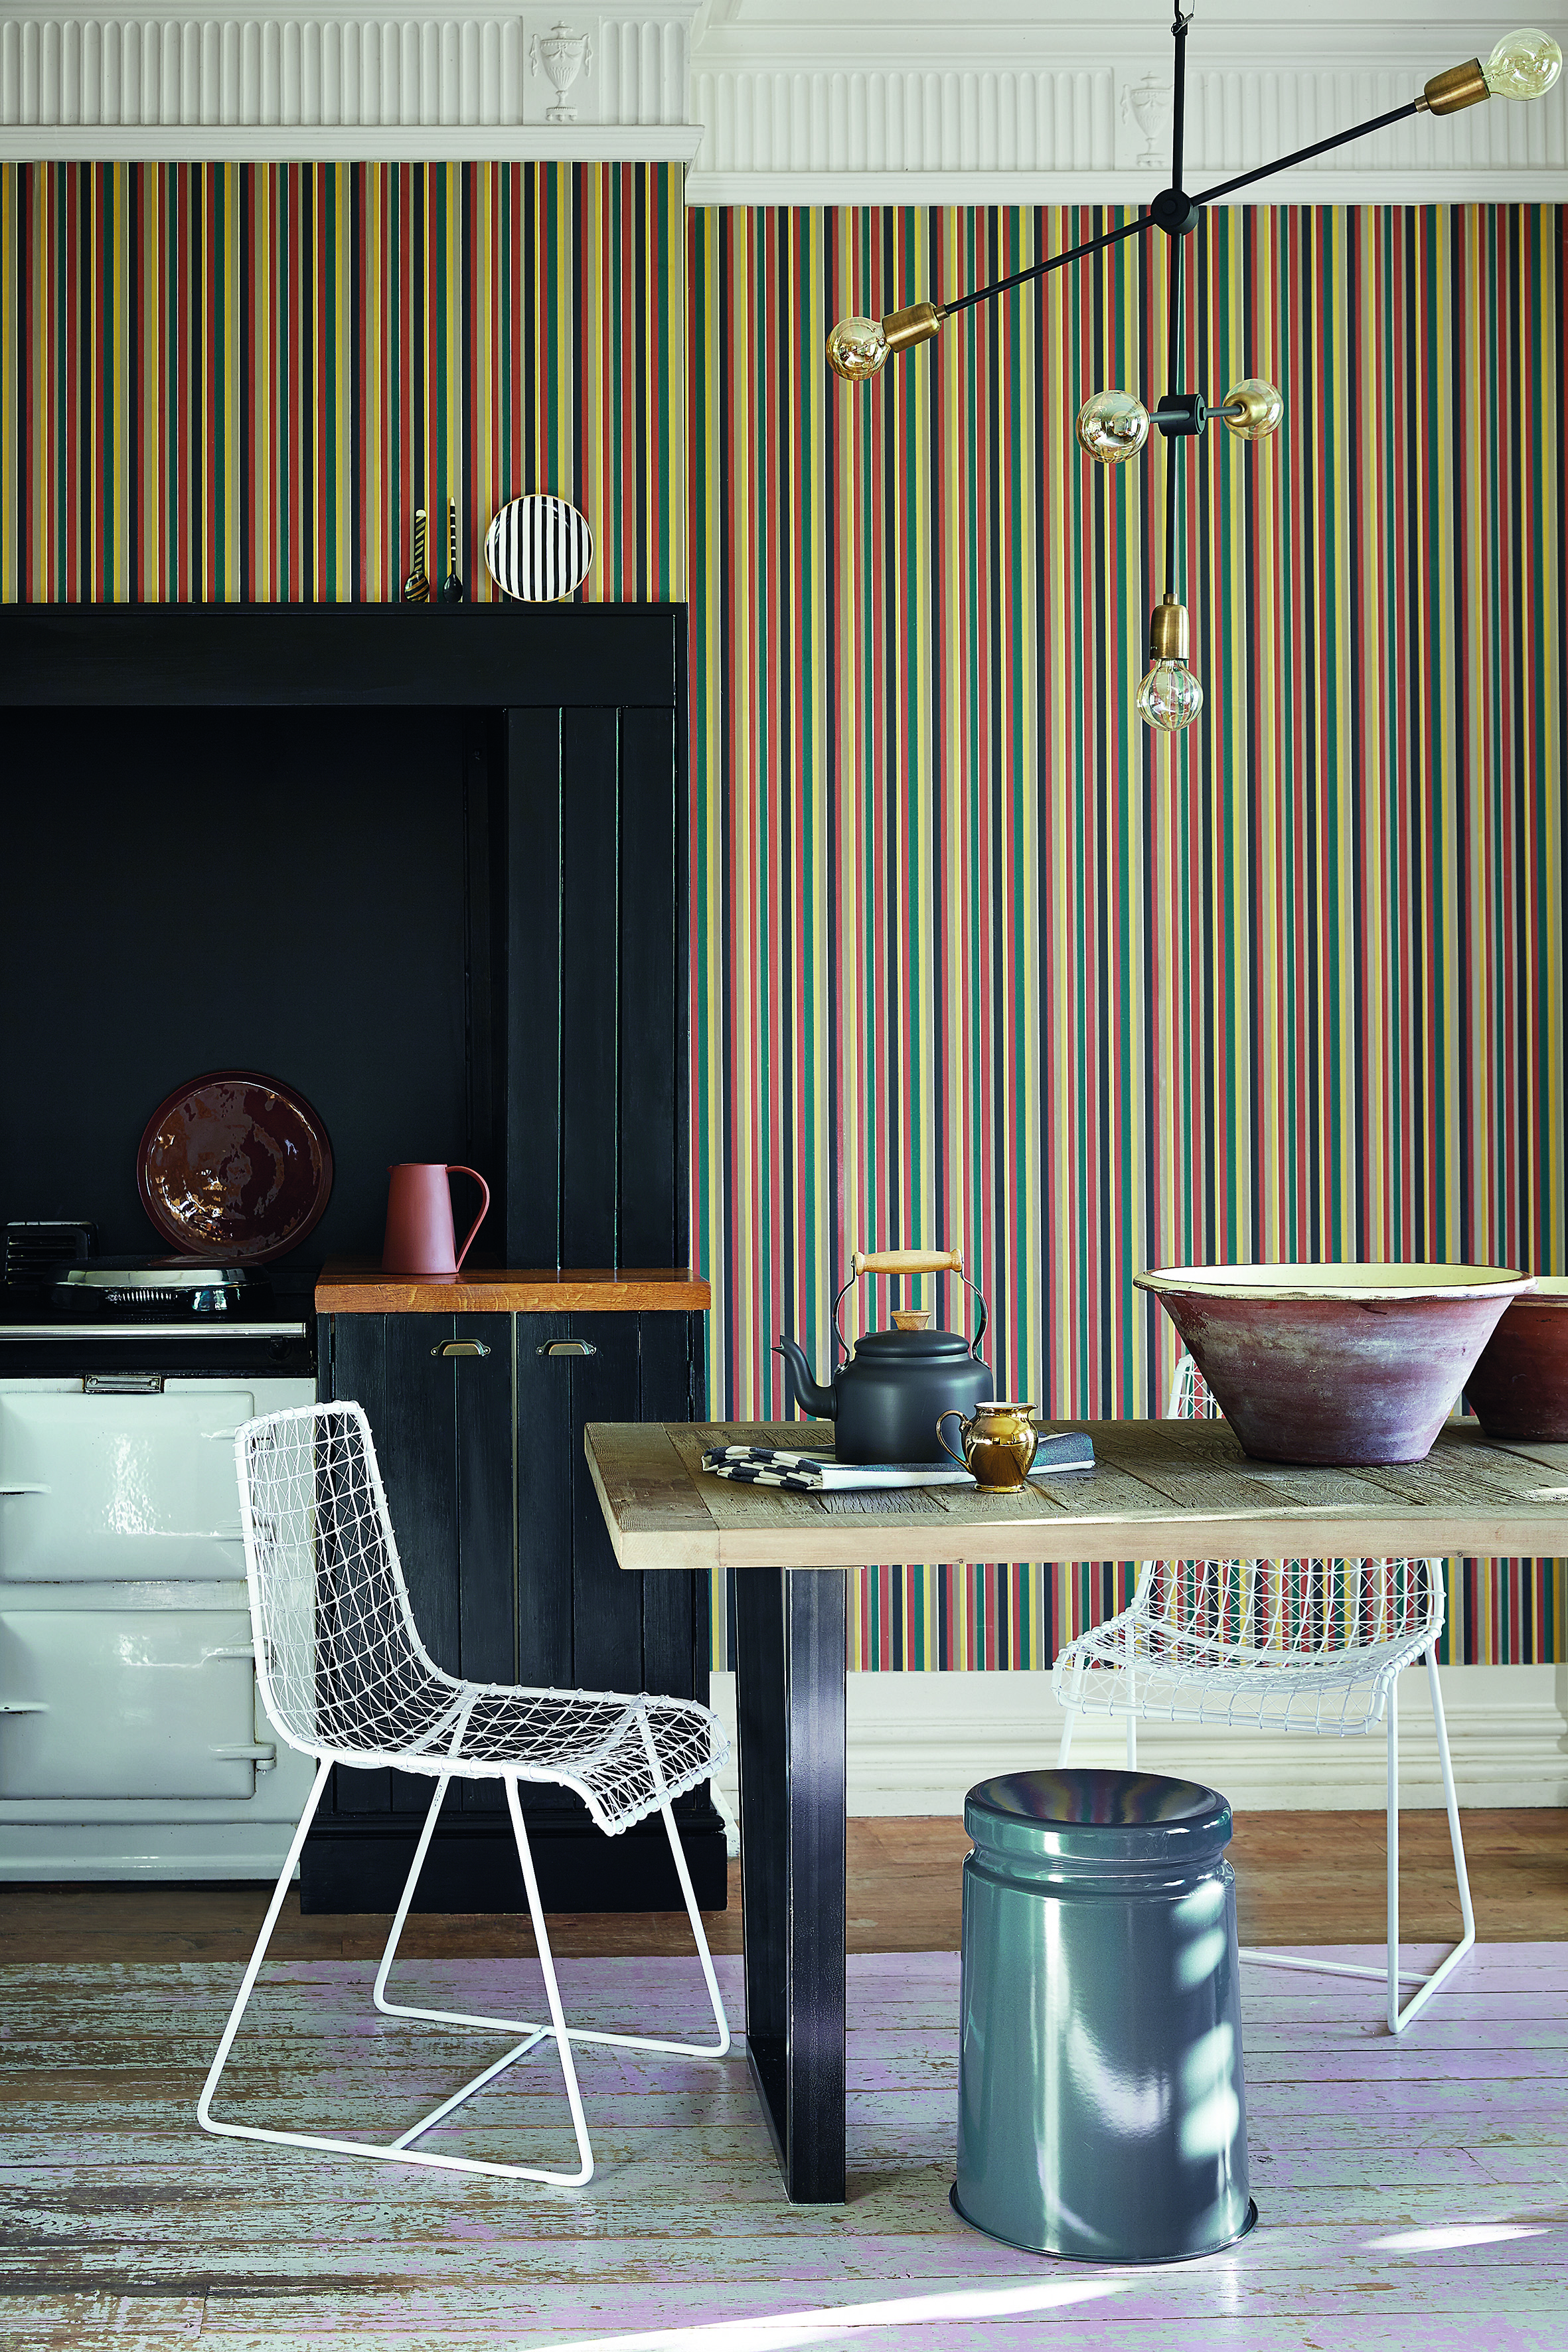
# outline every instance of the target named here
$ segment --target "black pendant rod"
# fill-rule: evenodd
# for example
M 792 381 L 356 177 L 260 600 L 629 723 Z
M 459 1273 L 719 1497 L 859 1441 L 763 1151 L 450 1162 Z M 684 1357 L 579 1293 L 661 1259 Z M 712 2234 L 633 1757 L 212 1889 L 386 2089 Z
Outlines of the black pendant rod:
M 1181 390 L 1183 332 L 1183 278 L 1184 236 L 1171 237 L 1167 302 L 1167 394 L 1174 397 Z M 1186 35 L 1191 15 L 1176 1 L 1173 28 L 1174 65 L 1172 190 L 1181 193 L 1184 137 L 1184 76 Z M 1164 594 L 1170 598 L 1176 595 L 1176 515 L 1180 454 L 1171 436 L 1166 437 L 1164 455 Z
M 947 300 L 940 306 L 942 315 L 949 316 L 1014 288 L 1044 276 L 1070 262 L 1115 245 L 1131 236 L 1142 235 L 1154 226 L 1152 215 L 1145 212 L 1134 220 L 1013 274 Z
M 1419 98 L 1380 116 L 1320 141 L 1204 191 L 1193 200 L 1197 205 L 1206 205 L 1265 177 L 1407 119 L 1425 110 L 1425 98 Z
M 1183 10 L 1180 0 L 1176 0 L 1173 27 L 1174 49 L 1174 73 L 1172 189 L 1181 192 L 1184 139 L 1184 88 L 1185 42 L 1191 14 Z
M 943 301 L 939 307 L 943 316 L 952 316 L 1072 262 L 1142 234 L 1156 225 L 1146 210 L 1132 221 L 1008 276 Z M 1363 123 L 1313 143 L 1201 192 L 1192 200 L 1195 206 L 1205 205 L 1268 176 L 1407 119 L 1422 110 L 1423 100 L 1416 100 Z

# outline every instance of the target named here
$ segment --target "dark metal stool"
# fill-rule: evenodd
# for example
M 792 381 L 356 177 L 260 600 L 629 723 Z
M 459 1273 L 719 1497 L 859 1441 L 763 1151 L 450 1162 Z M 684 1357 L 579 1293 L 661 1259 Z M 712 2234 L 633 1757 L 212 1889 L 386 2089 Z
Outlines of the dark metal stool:
M 1223 1857 L 1233 1830 L 1228 1803 L 1214 1790 L 1184 1780 L 1114 1769 L 1063 1769 L 1009 1775 L 978 1785 L 966 1798 L 965 1826 L 975 1843 L 963 1873 L 961 2084 L 955 2210 L 986 2233 L 1024 2249 L 1096 2262 L 1162 2262 L 1212 2252 L 1240 2237 L 1257 2216 L 1249 2199 L 1233 1871 Z

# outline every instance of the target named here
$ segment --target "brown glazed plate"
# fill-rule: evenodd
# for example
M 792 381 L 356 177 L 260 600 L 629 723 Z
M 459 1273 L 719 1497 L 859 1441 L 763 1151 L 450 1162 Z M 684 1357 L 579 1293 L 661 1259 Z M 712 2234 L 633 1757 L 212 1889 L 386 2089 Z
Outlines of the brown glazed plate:
M 144 1129 L 138 1154 L 138 1180 L 143 1204 L 157 1231 L 180 1253 L 253 1264 L 279 1257 L 298 1245 L 319 1222 L 330 1198 L 334 1172 L 330 1140 L 319 1115 L 299 1093 L 260 1072 L 228 1070 L 205 1074 L 181 1086 L 156 1108 Z

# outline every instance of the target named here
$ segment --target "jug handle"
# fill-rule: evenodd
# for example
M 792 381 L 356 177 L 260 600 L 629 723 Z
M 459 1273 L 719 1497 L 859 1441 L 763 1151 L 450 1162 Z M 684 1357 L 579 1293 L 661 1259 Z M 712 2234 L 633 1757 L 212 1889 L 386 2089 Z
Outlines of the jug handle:
M 447 1163 L 445 1170 L 447 1174 L 463 1173 L 472 1178 L 479 1185 L 483 1197 L 480 1209 L 456 1260 L 455 1271 L 460 1271 L 468 1251 L 488 1212 L 490 1202 L 489 1187 L 478 1171 L 462 1164 Z
M 939 1443 L 952 1460 L 963 1469 L 969 1470 L 970 1465 L 963 1454 L 955 1453 L 944 1436 L 942 1425 L 949 1417 L 957 1418 L 960 1427 L 961 1444 L 973 1424 L 959 1408 L 948 1408 L 939 1416 L 935 1426 Z

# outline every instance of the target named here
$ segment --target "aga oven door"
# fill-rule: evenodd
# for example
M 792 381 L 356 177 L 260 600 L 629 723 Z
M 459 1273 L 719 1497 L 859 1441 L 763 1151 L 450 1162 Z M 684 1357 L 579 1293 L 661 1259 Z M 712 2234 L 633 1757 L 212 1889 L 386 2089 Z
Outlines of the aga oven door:
M 110 1823 L 123 1822 L 128 1853 L 140 1871 L 158 1865 L 154 1820 L 205 1822 L 204 1869 L 222 1859 L 213 1823 L 270 1811 L 284 1760 L 258 1706 L 234 1454 L 235 1431 L 256 1414 L 313 1402 L 313 1382 L 239 1375 L 231 1378 L 110 1380 L 0 1378 L 0 1874 L 22 1874 L 32 1846 L 47 1852 L 49 1875 L 68 1866 L 70 1821 L 100 1826 L 84 1840 L 95 1875 L 113 1867 Z M 170 1832 L 171 1872 L 192 1838 Z
M 0 1708 L 7 1717 L 0 1736 L 0 1799 L 252 1798 L 258 1765 L 269 1769 L 278 1760 L 272 1735 L 258 1736 L 251 1632 L 247 1611 L 184 1606 L 176 1592 L 165 1606 L 127 1607 L 111 1587 L 66 1593 L 67 1607 L 0 1606 Z
M 279 1404 L 310 1401 L 313 1391 L 303 1382 L 170 1379 L 147 1393 L 122 1393 L 79 1380 L 0 1380 L 0 1583 L 244 1578 L 245 1568 L 233 1453 L 233 1435 L 239 1423 Z

